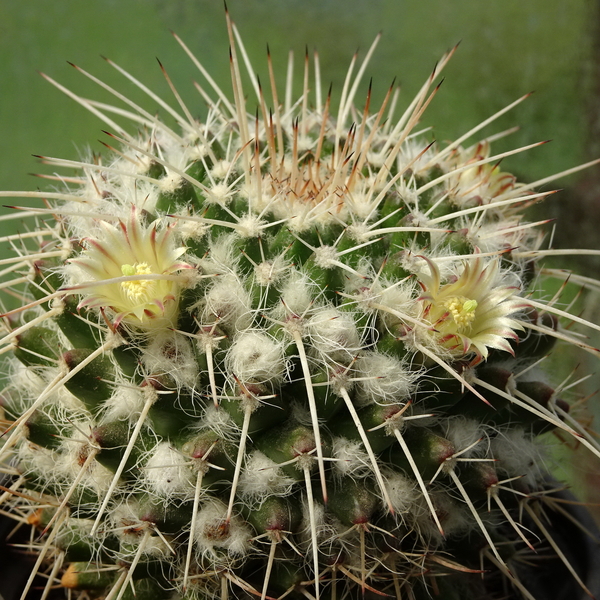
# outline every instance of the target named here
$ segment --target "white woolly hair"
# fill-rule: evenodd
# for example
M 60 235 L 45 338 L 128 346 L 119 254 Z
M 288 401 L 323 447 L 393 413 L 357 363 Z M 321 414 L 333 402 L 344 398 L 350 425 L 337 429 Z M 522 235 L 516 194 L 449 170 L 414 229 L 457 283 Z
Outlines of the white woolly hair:
M 90 534 L 95 521 L 91 519 L 68 517 L 59 529 L 56 538 L 56 545 L 60 548 L 66 548 L 73 547 L 74 543 L 79 543 L 83 540 L 90 539 Z M 101 527 L 94 536 L 97 543 L 91 545 L 92 551 L 95 555 L 91 560 L 101 561 L 100 556 L 106 548 L 102 542 L 104 537 L 109 533 Z
M 249 330 L 238 333 L 234 338 L 233 342 L 226 355 L 225 362 L 227 371 L 235 376 L 243 383 L 269 383 L 278 384 L 283 379 L 286 369 L 283 344 L 277 341 L 272 337 L 258 330 Z
M 402 474 L 392 471 L 387 471 L 384 476 L 385 478 L 385 484 L 391 504 L 395 511 L 400 516 L 407 513 L 415 512 L 417 503 L 419 503 L 422 495 L 417 489 L 414 481 Z
M 191 484 L 192 476 L 190 467 L 185 464 L 186 458 L 178 452 L 167 442 L 160 442 L 153 450 L 142 470 L 143 480 L 149 491 L 166 500 L 176 497 L 191 497 L 194 491 Z
M 311 511 L 313 516 L 316 530 L 318 545 L 325 545 L 338 538 L 340 532 L 334 521 L 333 517 L 329 514 L 321 503 L 315 502 L 309 507 L 307 497 L 302 497 L 302 518 L 299 535 L 303 542 L 308 546 L 306 555 L 311 557 L 315 550 L 312 546 L 311 527 Z
M 375 352 L 366 352 L 357 359 L 353 366 L 353 376 L 356 380 L 356 399 L 359 404 L 364 406 L 373 403 L 384 404 L 401 401 L 407 398 L 411 393 L 415 376 L 409 372 L 399 360 L 390 356 Z
M 411 136 L 401 146 L 396 161 L 398 171 L 403 171 L 410 167 L 411 171 L 422 176 L 428 172 L 432 168 L 431 164 L 432 159 L 436 154 L 438 150 L 435 146 L 426 149 L 429 143 L 422 138 Z M 426 165 L 429 168 L 425 169 Z
M 158 191 L 155 185 L 141 181 L 135 177 L 112 176 L 108 172 L 104 173 L 101 192 L 97 183 L 97 172 L 93 170 L 83 169 L 87 176 L 86 183 L 79 191 L 84 201 L 67 202 L 64 206 L 69 215 L 69 231 L 73 239 L 79 239 L 94 236 L 99 230 L 96 219 L 91 219 L 89 213 L 90 203 L 93 202 L 94 210 L 100 215 L 111 215 L 125 221 L 130 217 L 132 205 L 154 214 L 156 202 L 158 198 Z M 130 171 L 131 165 L 135 162 L 139 165 L 139 161 L 145 159 L 136 153 L 133 162 L 118 159 L 112 164 L 118 168 Z M 143 166 L 141 171 L 134 167 L 135 172 L 145 172 Z M 87 162 L 93 162 L 94 158 L 89 156 Z
M 109 399 L 105 401 L 102 407 L 103 414 L 102 417 L 102 422 L 108 422 L 129 419 L 135 420 L 140 414 L 145 404 L 145 396 L 142 390 L 127 386 L 121 386 L 116 388 L 114 392 Z
M 249 500 L 261 503 L 271 496 L 285 496 L 289 495 L 295 483 L 294 479 L 286 475 L 278 465 L 260 451 L 256 450 L 251 453 L 247 459 L 245 468 L 240 477 L 239 482 L 239 488 L 241 495 Z
M 235 243 L 236 239 L 235 235 L 221 235 L 216 240 L 212 240 L 210 246 L 210 252 L 199 261 L 200 266 L 205 274 L 213 274 L 223 276 L 228 276 L 235 275 L 240 254 L 235 249 Z
M 345 281 L 344 291 L 349 294 L 356 294 L 368 283 L 372 282 L 376 277 L 376 273 L 371 260 L 365 257 L 359 258 L 359 260 L 353 272 L 348 272 Z M 350 225 L 348 229 L 352 235 L 357 230 L 365 229 L 367 233 L 371 230 L 367 227 L 366 229 L 361 225 Z
M 312 417 L 309 408 L 306 403 L 301 402 L 292 400 L 287 408 L 290 420 L 309 427 L 312 425 Z
M 347 312 L 343 312 L 332 307 L 327 307 L 314 312 L 308 321 L 307 328 L 312 346 L 316 352 L 333 362 L 347 364 L 352 360 L 361 347 L 360 337 L 354 320 L 351 314 Z
M 333 463 L 333 471 L 334 475 L 361 478 L 369 476 L 373 470 L 369 457 L 361 442 L 350 440 L 344 437 L 334 437 L 332 441 L 332 456 L 335 460 Z
M 257 264 L 254 269 L 254 273 L 255 283 L 261 286 L 273 285 L 279 281 L 285 272 L 289 269 L 289 265 L 284 253 L 282 253 L 269 260 L 266 260 Z
M 294 268 L 283 284 L 281 290 L 281 302 L 279 306 L 275 311 L 282 318 L 286 318 L 291 314 L 299 316 L 304 316 L 310 309 L 313 305 L 314 301 L 313 285 L 307 276 Z
M 511 428 L 499 432 L 491 441 L 491 453 L 497 460 L 494 466 L 499 471 L 503 472 L 509 477 L 523 477 L 522 481 L 527 485 L 534 488 L 543 480 L 547 470 L 544 463 L 544 456 L 540 445 L 522 428 Z
M 439 244 L 433 248 L 415 248 L 405 251 L 402 256 L 402 265 L 404 269 L 419 276 L 430 274 L 430 266 L 424 256 L 435 263 L 439 271 L 441 281 L 445 282 L 456 276 L 456 265 L 462 265 L 461 261 L 449 260 L 453 255 L 452 250 L 446 246 Z
M 376 289 L 379 298 L 378 303 L 399 313 L 406 314 L 410 316 L 417 316 L 418 312 L 418 305 L 415 301 L 415 283 L 413 277 L 400 284 L 383 279 L 379 284 Z M 397 321 L 398 317 L 390 314 L 385 311 L 380 311 L 379 315 L 386 323 Z
M 248 328 L 252 324 L 251 301 L 249 293 L 237 277 L 228 275 L 219 278 L 207 291 L 204 297 L 198 306 L 200 310 L 200 321 L 202 325 L 211 325 L 215 323 L 239 330 Z
M 166 330 L 157 333 L 142 353 L 142 361 L 146 372 L 151 375 L 166 374 L 172 377 L 178 386 L 191 388 L 195 386 L 199 371 L 191 342 L 184 336 L 174 331 Z
M 462 535 L 469 531 L 478 527 L 476 523 L 472 518 L 465 504 L 454 499 L 443 491 L 438 489 L 434 491 L 430 490 L 430 496 L 439 518 L 444 531 L 444 537 L 440 533 L 423 496 L 419 496 L 414 506 L 414 512 L 405 513 L 405 520 L 411 522 L 413 528 L 417 530 L 428 546 L 433 549 L 437 546 L 442 545 L 449 539 L 455 536 Z
M 10 399 L 10 405 L 14 410 L 18 409 L 21 412 L 25 412 L 31 405 L 39 394 L 43 391 L 47 384 L 42 377 L 33 370 L 27 367 L 19 361 L 11 360 L 9 364 L 11 368 L 10 375 L 11 390 Z M 58 371 L 54 374 L 57 375 Z
M 161 191 L 168 193 L 173 193 L 184 184 L 186 180 L 179 174 L 171 170 L 167 169 L 167 173 L 159 180 L 159 184 Z M 176 154 L 171 152 L 170 157 L 175 158 Z M 185 166 L 186 162 L 180 160 Z
M 196 543 L 196 550 L 201 555 L 209 555 L 214 558 L 219 557 L 218 549 L 226 550 L 228 555 L 234 557 L 241 557 L 247 554 L 251 547 L 250 542 L 252 535 L 250 528 L 236 515 L 232 516 L 228 524 L 226 520 L 227 514 L 227 506 L 219 500 L 213 499 L 204 503 L 198 513 L 192 537 Z
M 216 407 L 211 403 L 205 407 L 202 417 L 198 421 L 195 429 L 199 431 L 209 430 L 214 432 L 222 438 L 239 444 L 239 435 L 240 429 L 227 412 L 221 408 Z
M 86 431 L 92 431 L 92 422 L 74 422 L 71 438 L 63 439 L 56 462 L 56 472 L 70 481 L 79 475 L 84 462 L 92 450 Z M 81 480 L 81 485 L 91 488 L 101 495 L 109 489 L 114 473 L 95 460 L 91 460 Z
M 23 414 L 29 409 L 45 386 L 43 380 L 33 372 L 28 373 L 24 365 L 21 369 L 18 364 L 14 366 L 18 367 L 13 371 L 19 374 L 18 379 L 14 384 L 4 390 L 7 395 L 6 399 L 7 409 L 12 413 Z M 82 410 L 83 404 L 78 401 L 79 405 L 76 409 L 66 410 L 59 398 L 71 393 L 62 394 L 60 392 L 51 396 L 38 411 L 45 414 L 52 421 L 58 425 L 66 424 L 66 414 L 72 415 L 75 420 L 87 414 L 86 410 Z M 4 407 L 0 405 L 0 415 L 8 421 L 8 417 L 5 413 Z M 23 429 L 28 433 L 28 426 L 26 422 Z M 52 372 L 58 374 L 57 370 L 53 369 Z
M 139 542 L 140 534 L 140 529 L 147 527 L 147 523 L 140 520 L 139 515 L 140 507 L 138 502 L 134 500 L 127 500 L 129 501 L 115 503 L 114 507 L 109 514 L 109 520 L 112 527 L 111 531 L 124 543 L 131 543 L 135 544 Z
M 153 531 L 153 526 L 149 522 L 140 520 L 140 504 L 135 501 L 128 501 L 117 504 L 110 514 L 110 521 L 112 525 L 112 531 L 120 540 L 118 558 L 130 561 L 139 551 L 143 542 L 142 554 L 161 559 L 172 555 L 172 550 L 165 538 L 158 535 L 144 535 L 149 531 Z
M 19 445 L 17 454 L 16 467 L 19 472 L 28 475 L 32 474 L 37 475 L 43 474 L 48 486 L 57 482 L 56 475 L 56 465 L 58 453 L 49 449 L 29 443 L 27 440 L 23 440 Z
M 19 393 L 19 405 L 24 412 L 48 386 L 48 382 L 55 378 L 59 373 L 59 368 L 47 368 L 40 370 L 25 366 L 22 362 L 12 358 L 9 362 L 9 373 L 11 388 L 16 389 Z M 85 405 L 79 399 L 69 392 L 65 386 L 59 386 L 54 388 L 51 394 L 43 405 L 59 405 L 71 411 L 85 412 Z
M 485 455 L 488 448 L 487 436 L 483 430 L 480 422 L 463 416 L 456 416 L 446 420 L 446 437 L 454 446 L 458 453 L 470 446 L 474 446 L 469 450 L 461 454 L 461 457 L 467 458 Z
M 209 225 L 195 221 L 183 219 L 177 219 L 176 231 L 178 236 L 184 245 L 191 240 L 199 241 L 205 236 L 210 229 L 210 225 Z M 198 264 L 198 258 L 193 255 L 186 255 L 186 261 L 195 266 Z M 183 215 L 186 216 L 187 213 Z
M 231 161 L 221 159 L 217 161 L 211 168 L 210 171 L 212 176 L 217 179 L 224 179 L 229 173 L 232 167 Z

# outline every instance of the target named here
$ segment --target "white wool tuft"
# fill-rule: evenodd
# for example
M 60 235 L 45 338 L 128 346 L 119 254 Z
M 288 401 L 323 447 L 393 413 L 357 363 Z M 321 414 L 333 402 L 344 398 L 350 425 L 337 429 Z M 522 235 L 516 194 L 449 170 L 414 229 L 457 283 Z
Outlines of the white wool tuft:
M 279 281 L 285 272 L 289 269 L 289 265 L 285 258 L 285 254 L 280 254 L 271 259 L 262 261 L 256 265 L 254 270 L 255 280 L 258 285 L 263 286 L 272 285 Z
M 348 364 L 362 347 L 354 319 L 350 313 L 327 307 L 314 313 L 308 321 L 307 326 L 313 348 L 329 360 L 337 363 Z
M 430 548 L 443 544 L 447 540 L 478 527 L 470 515 L 469 511 L 465 504 L 456 500 L 441 490 L 430 491 L 430 496 L 439 518 L 445 535 L 441 535 L 423 496 L 420 496 L 414 506 L 414 512 L 406 513 L 405 517 L 420 534 Z
M 220 275 L 235 276 L 235 274 L 239 260 L 239 252 L 236 252 L 234 247 L 235 243 L 235 237 L 230 235 L 222 235 L 215 240 L 211 240 L 210 247 L 210 253 L 199 259 L 199 264 L 203 272 L 208 275 Z
M 461 453 L 461 457 L 465 458 L 478 456 L 484 454 L 488 447 L 485 434 L 479 421 L 460 416 L 448 419 L 446 426 L 446 437 L 454 446 L 457 452 L 460 452 L 467 448 L 472 447 L 469 451 Z
M 189 466 L 185 465 L 186 459 L 167 442 L 161 442 L 156 446 L 147 462 L 143 468 L 143 478 L 150 491 L 165 499 L 175 496 L 190 495 L 194 492 L 191 483 L 192 476 Z
M 281 381 L 286 371 L 283 345 L 270 336 L 259 331 L 249 330 L 236 335 L 233 342 L 226 356 L 226 363 L 227 371 L 238 378 L 243 383 L 254 383 L 258 384 L 270 382 L 277 383 Z
M 385 485 L 392 505 L 396 513 L 400 515 L 414 511 L 422 495 L 418 491 L 413 480 L 399 473 L 388 471 L 385 476 Z
M 115 391 L 107 401 L 104 402 L 102 422 L 109 422 L 117 420 L 133 419 L 140 414 L 144 406 L 146 398 L 142 390 L 130 387 L 117 387 Z
M 206 406 L 202 418 L 198 421 L 199 425 L 198 430 L 209 430 L 214 432 L 222 438 L 236 442 L 239 440 L 239 428 L 228 413 L 224 410 L 215 406 L 211 403 Z
M 370 460 L 361 442 L 355 441 L 342 437 L 335 437 L 332 442 L 332 457 L 336 460 L 333 462 L 334 474 L 361 478 L 367 476 L 372 473 L 372 468 Z
M 288 316 L 291 314 L 298 316 L 304 316 L 307 311 L 312 307 L 314 300 L 312 287 L 310 282 L 306 276 L 295 270 L 293 270 L 283 285 L 281 292 L 281 304 L 284 309 L 284 316 Z
M 249 552 L 252 535 L 250 528 L 245 525 L 239 517 L 234 514 L 228 524 L 226 520 L 227 512 L 227 506 L 221 501 L 215 499 L 205 503 L 198 512 L 194 530 L 192 534 L 195 542 L 197 551 L 202 554 L 207 553 L 217 559 L 217 549 L 225 549 L 230 556 L 244 556 Z
M 92 429 L 92 422 L 73 422 L 74 427 L 70 438 L 65 438 L 60 447 L 60 454 L 56 461 L 56 473 L 71 480 L 80 474 L 82 467 L 89 455 L 93 451 L 88 434 Z M 93 490 L 100 495 L 104 494 L 109 488 L 115 474 L 96 460 L 90 460 L 80 484 Z
M 239 484 L 239 489 L 241 494 L 250 498 L 262 501 L 266 499 L 270 496 L 285 496 L 289 494 L 295 482 L 291 477 L 285 475 L 281 468 L 278 467 L 276 463 L 259 451 L 254 451 L 248 458 L 245 468 L 240 477 Z
M 356 378 L 356 391 L 357 401 L 363 405 L 374 403 L 383 404 L 397 402 L 404 400 L 409 396 L 413 388 L 414 375 L 409 372 L 399 360 L 384 354 L 370 352 L 364 354 L 357 359 L 353 366 L 353 378 Z
M 225 275 L 218 278 L 214 285 L 209 288 L 198 308 L 201 310 L 200 321 L 202 325 L 209 325 L 216 324 L 238 330 L 247 329 L 252 323 L 251 306 L 251 299 L 246 289 L 234 275 Z
M 191 342 L 184 336 L 174 331 L 166 330 L 158 333 L 144 350 L 142 356 L 142 360 L 147 373 L 151 375 L 167 374 L 180 386 L 190 388 L 195 386 L 198 373 L 198 367 Z
M 510 477 L 523 477 L 522 482 L 533 488 L 543 481 L 547 471 L 540 445 L 533 440 L 522 428 L 502 430 L 491 441 L 491 454 L 498 460 L 494 465 L 497 470 L 503 472 Z

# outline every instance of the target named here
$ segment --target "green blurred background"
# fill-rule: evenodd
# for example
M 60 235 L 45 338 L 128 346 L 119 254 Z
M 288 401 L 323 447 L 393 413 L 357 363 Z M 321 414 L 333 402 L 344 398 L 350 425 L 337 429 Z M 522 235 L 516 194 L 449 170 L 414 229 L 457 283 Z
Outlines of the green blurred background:
M 407 104 L 443 53 L 460 41 L 460 48 L 446 70 L 444 84 L 422 120 L 424 125 L 433 126 L 437 140 L 453 139 L 525 93 L 536 91 L 529 99 L 481 134 L 486 135 L 517 125 L 521 130 L 495 145 L 495 152 L 551 138 L 552 143 L 505 161 L 502 166 L 528 182 L 600 156 L 600 95 L 599 6 L 590 0 L 228 0 L 229 9 L 240 30 L 257 72 L 266 81 L 266 47 L 269 43 L 277 73 L 283 78 L 289 48 L 296 52 L 296 89 L 300 89 L 304 48 L 319 50 L 325 89 L 330 81 L 336 94 L 341 89 L 347 65 L 356 49 L 362 57 L 379 31 L 384 35 L 366 74 L 364 88 L 372 76 L 376 102 L 381 100 L 393 78 L 402 86 L 401 104 Z M 32 153 L 76 159 L 89 149 L 100 152 L 106 126 L 39 76 L 40 70 L 82 95 L 104 100 L 111 98 L 65 62 L 70 60 L 155 110 L 151 102 L 99 57 L 107 56 L 167 98 L 172 98 L 155 59 L 159 57 L 194 114 L 202 115 L 204 107 L 191 82 L 201 77 L 170 34 L 171 29 L 182 38 L 229 93 L 228 44 L 221 0 L 0 0 L 0 189 L 33 190 L 49 186 L 28 172 L 51 172 L 51 168 L 38 164 Z M 556 217 L 559 222 L 555 246 L 600 247 L 600 167 L 554 184 L 568 189 L 550 200 L 541 215 Z M 574 265 L 589 275 L 600 274 L 599 262 L 592 259 Z M 598 491 L 597 469 L 587 474 L 580 465 L 575 469 Z M 586 302 L 586 317 L 598 320 L 597 302 Z M 599 386 L 596 376 L 587 383 L 591 394 Z M 20 226 L 12 221 L 3 228 L 13 230 Z M 36 201 L 18 200 L 18 204 L 36 205 Z
M 366 76 L 372 76 L 379 100 L 394 77 L 402 85 L 404 102 L 408 102 L 444 51 L 461 41 L 459 50 L 446 71 L 446 80 L 423 122 L 434 126 L 438 140 L 453 138 L 523 94 L 535 90 L 535 94 L 494 128 L 520 125 L 523 129 L 504 143 L 506 148 L 552 137 L 554 143 L 507 162 L 525 178 L 542 176 L 572 166 L 586 157 L 586 110 L 593 79 L 591 60 L 596 6 L 588 0 L 505 0 L 501 1 L 477 0 L 230 0 L 229 9 L 243 36 L 257 71 L 265 75 L 265 47 L 269 43 L 278 72 L 284 74 L 288 48 L 296 51 L 298 78 L 305 47 L 319 49 L 324 81 L 340 91 L 346 67 L 355 49 L 364 53 L 380 30 L 384 35 Z M 192 89 L 191 80 L 199 77 L 168 31 L 176 31 L 205 63 L 220 84 L 229 90 L 226 34 L 223 4 L 220 0 L 19 0 L 0 0 L 0 179 L 3 189 L 35 189 L 37 182 L 25 174 L 38 169 L 31 153 L 75 157 L 88 145 L 100 151 L 101 122 L 46 83 L 36 71 L 42 71 L 81 93 L 105 97 L 65 62 L 70 60 L 124 90 L 131 87 L 99 57 L 105 55 L 132 72 L 152 88 L 170 95 L 154 58 L 158 56 L 197 113 L 203 104 Z

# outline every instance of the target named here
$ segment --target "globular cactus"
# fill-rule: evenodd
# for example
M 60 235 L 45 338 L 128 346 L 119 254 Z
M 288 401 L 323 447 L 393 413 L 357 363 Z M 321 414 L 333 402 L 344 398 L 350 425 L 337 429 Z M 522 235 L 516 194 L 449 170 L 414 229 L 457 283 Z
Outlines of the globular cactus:
M 174 90 L 173 104 L 157 97 L 132 76 L 113 65 L 156 102 L 173 126 L 80 69 L 118 99 L 115 107 L 65 92 L 104 121 L 112 140 L 107 158 L 96 155 L 80 162 L 43 158 L 69 174 L 53 176 L 58 190 L 24 194 L 47 202 L 18 215 L 36 223 L 22 238 L 1 285 L 22 303 L 4 314 L 4 349 L 13 351 L 2 399 L 5 429 L 1 454 L 8 480 L 1 500 L 17 520 L 35 527 L 31 545 L 38 557 L 27 589 L 33 589 L 35 572 L 45 573 L 43 596 L 62 585 L 72 598 L 283 598 L 498 598 L 510 592 L 531 599 L 519 564 L 554 551 L 586 588 L 554 540 L 545 518 L 557 504 L 548 491 L 541 435 L 554 430 L 600 454 L 597 442 L 568 410 L 578 396 L 543 370 L 555 340 L 599 354 L 566 325 L 572 322 L 599 328 L 561 309 L 558 297 L 542 301 L 540 258 L 547 254 L 539 224 L 525 221 L 523 210 L 551 193 L 519 182 L 498 164 L 503 157 L 529 148 L 493 155 L 489 138 L 472 140 L 505 109 L 452 143 L 438 144 L 418 126 L 451 53 L 443 57 L 414 100 L 402 110 L 394 88 L 378 108 L 354 104 L 358 85 L 374 46 L 355 76 L 351 68 L 335 112 L 318 79 L 309 90 L 307 57 L 305 87 L 296 99 L 276 86 L 270 63 L 271 89 L 267 94 L 254 74 L 234 25 L 229 21 L 233 99 L 219 89 L 181 40 L 177 39 L 209 84 L 198 88 L 208 114 L 200 121 Z M 250 86 L 243 88 L 241 66 L 246 63 Z M 547 276 L 567 278 L 563 271 L 545 270 Z

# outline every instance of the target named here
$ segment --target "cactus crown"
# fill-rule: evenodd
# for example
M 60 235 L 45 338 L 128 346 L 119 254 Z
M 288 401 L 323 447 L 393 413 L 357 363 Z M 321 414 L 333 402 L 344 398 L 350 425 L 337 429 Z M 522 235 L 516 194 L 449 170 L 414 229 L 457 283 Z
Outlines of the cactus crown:
M 16 518 L 43 532 L 35 569 L 47 573 L 46 593 L 59 581 L 74 597 L 137 598 L 351 597 L 442 598 L 497 597 L 511 586 L 521 598 L 533 598 L 520 577 L 520 560 L 555 542 L 542 521 L 557 503 L 546 490 L 540 434 L 553 430 L 570 435 L 599 455 L 598 444 L 569 412 L 569 399 L 551 386 L 542 363 L 556 339 L 598 353 L 560 323 L 576 319 L 552 303 L 533 300 L 544 236 L 522 216 L 524 209 L 547 195 L 500 170 L 500 159 L 533 146 L 494 156 L 488 138 L 467 146 L 489 120 L 452 143 L 440 146 L 416 129 L 452 51 L 443 57 L 419 93 L 397 117 L 398 93 L 391 88 L 380 107 L 355 108 L 355 93 L 375 43 L 355 76 L 351 68 L 335 116 L 318 80 L 294 101 L 288 88 L 283 104 L 272 76 L 270 97 L 254 75 L 236 28 L 229 20 L 233 100 L 219 89 L 178 37 L 209 83 L 199 90 L 209 109 L 205 121 L 196 120 L 173 88 L 177 109 L 150 94 L 179 125 L 177 130 L 83 71 L 118 97 L 120 106 L 99 105 L 67 90 L 69 96 L 104 120 L 120 149 L 79 162 L 45 158 L 46 163 L 77 170 L 58 191 L 36 194 L 52 203 L 19 216 L 39 220 L 5 273 L 14 278 L 2 285 L 23 299 L 21 308 L 5 313 L 4 348 L 14 351 L 1 404 L 6 424 L 1 453 L 12 483 L 2 498 Z M 241 63 L 245 63 L 256 100 L 249 100 L 241 82 Z M 117 124 L 123 116 L 135 123 L 133 132 Z M 46 212 L 56 216 L 55 226 L 45 223 Z

